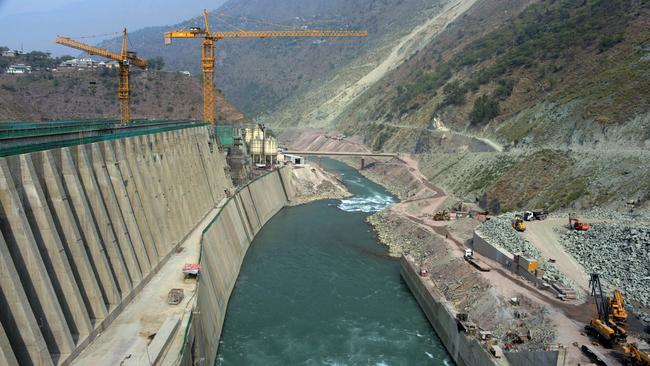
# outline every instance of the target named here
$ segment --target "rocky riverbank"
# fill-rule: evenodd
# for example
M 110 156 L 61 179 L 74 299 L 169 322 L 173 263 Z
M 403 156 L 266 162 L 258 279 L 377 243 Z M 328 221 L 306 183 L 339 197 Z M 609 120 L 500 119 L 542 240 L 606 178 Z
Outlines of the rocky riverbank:
M 295 194 L 295 199 L 289 204 L 292 206 L 300 205 L 320 200 L 331 199 L 340 199 L 352 196 L 351 194 L 337 176 L 328 172 L 317 166 L 305 165 L 307 166 L 292 166 L 291 169 L 292 186 Z

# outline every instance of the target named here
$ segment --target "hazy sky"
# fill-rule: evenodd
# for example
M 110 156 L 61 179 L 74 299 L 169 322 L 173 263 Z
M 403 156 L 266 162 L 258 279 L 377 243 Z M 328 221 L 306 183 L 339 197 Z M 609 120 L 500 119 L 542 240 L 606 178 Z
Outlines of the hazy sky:
M 211 10 L 218 8 L 226 0 L 60 0 L 0 0 L 0 45 L 18 49 L 23 46 L 25 51 L 40 50 L 51 52 L 56 55 L 78 53 L 53 43 L 57 35 L 76 37 L 100 35 L 118 32 L 124 27 L 134 30 L 150 26 L 171 25 L 195 16 L 199 16 L 204 8 Z M 98 43 L 102 37 L 83 39 L 88 43 Z

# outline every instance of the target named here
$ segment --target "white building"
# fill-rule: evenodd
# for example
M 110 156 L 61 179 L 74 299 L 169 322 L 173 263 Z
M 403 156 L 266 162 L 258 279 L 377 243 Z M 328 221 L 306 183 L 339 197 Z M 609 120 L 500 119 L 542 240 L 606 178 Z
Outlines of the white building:
M 89 58 L 83 58 L 81 59 L 72 59 L 61 63 L 60 68 L 74 68 L 80 70 L 95 68 L 96 68 L 98 63 L 95 61 Z
M 290 163 L 299 166 L 306 164 L 306 162 L 305 158 L 297 155 L 285 154 L 283 154 L 283 161 L 286 163 Z
M 31 66 L 23 64 L 15 64 L 9 66 L 6 71 L 7 74 L 25 74 L 33 72 Z

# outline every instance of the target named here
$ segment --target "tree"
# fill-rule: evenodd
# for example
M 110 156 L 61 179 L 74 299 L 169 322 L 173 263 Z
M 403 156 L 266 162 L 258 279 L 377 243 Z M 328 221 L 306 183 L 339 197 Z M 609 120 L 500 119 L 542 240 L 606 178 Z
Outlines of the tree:
M 165 64 L 164 59 L 160 56 L 156 56 L 158 57 L 151 58 L 147 60 L 147 64 L 149 69 L 154 70 L 161 70 L 164 68 Z
M 465 87 L 461 85 L 459 81 L 454 81 L 445 85 L 443 89 L 444 96 L 443 105 L 463 105 L 465 102 L 465 95 L 466 91 Z
M 482 95 L 476 99 L 473 109 L 470 114 L 470 123 L 473 125 L 479 125 L 489 121 L 496 117 L 500 112 L 498 101 L 494 98 L 487 95 Z

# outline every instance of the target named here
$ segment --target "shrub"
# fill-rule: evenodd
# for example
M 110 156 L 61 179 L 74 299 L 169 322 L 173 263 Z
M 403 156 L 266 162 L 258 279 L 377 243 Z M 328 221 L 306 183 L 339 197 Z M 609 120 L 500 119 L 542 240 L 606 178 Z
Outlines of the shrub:
M 495 97 L 496 97 L 501 100 L 506 100 L 512 93 L 514 85 L 514 81 L 511 79 L 501 79 L 498 81 L 498 85 L 494 93 Z
M 454 81 L 445 85 L 443 89 L 444 97 L 443 101 L 442 106 L 449 105 L 461 105 L 465 103 L 465 98 L 466 90 L 464 84 L 462 87 L 459 81 Z
M 470 114 L 470 123 L 475 126 L 483 124 L 491 120 L 497 116 L 500 111 L 498 101 L 493 97 L 486 95 L 482 95 L 476 99 L 473 109 Z
M 608 35 L 602 38 L 599 45 L 599 52 L 603 52 L 609 49 L 624 40 L 624 34 L 622 33 L 617 33 L 609 35 Z

